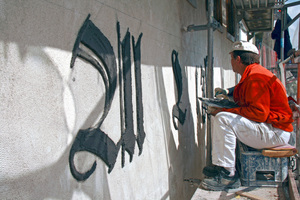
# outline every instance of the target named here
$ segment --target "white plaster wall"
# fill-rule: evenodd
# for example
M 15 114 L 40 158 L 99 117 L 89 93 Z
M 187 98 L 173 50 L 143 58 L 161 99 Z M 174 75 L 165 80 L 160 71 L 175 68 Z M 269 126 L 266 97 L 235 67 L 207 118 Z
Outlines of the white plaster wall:
M 205 127 L 197 117 L 196 110 L 195 77 L 196 65 L 204 65 L 203 60 L 207 54 L 207 31 L 186 33 L 182 31 L 182 27 L 192 24 L 206 24 L 205 0 L 198 0 L 198 9 L 193 8 L 186 0 L 62 0 L 0 0 L 0 89 L 0 199 L 190 199 L 195 189 L 182 180 L 186 178 L 202 178 L 201 172 L 205 162 Z M 133 160 L 130 164 L 128 154 L 125 155 L 125 166 L 121 168 L 121 153 L 119 152 L 116 164 L 112 172 L 108 175 L 106 165 L 94 155 L 84 152 L 78 153 L 76 160 L 78 170 L 83 172 L 91 167 L 96 159 L 97 169 L 86 182 L 77 182 L 70 173 L 68 160 L 70 148 L 78 130 L 90 127 L 98 120 L 99 113 L 103 112 L 105 88 L 100 75 L 88 64 L 80 59 L 76 60 L 74 69 L 70 69 L 72 50 L 78 31 L 89 13 L 91 14 L 91 19 L 110 41 L 117 56 L 117 41 L 116 22 L 120 22 L 122 39 L 128 29 L 136 39 L 143 32 L 141 47 L 144 120 L 146 136 L 142 154 L 138 157 L 138 150 L 136 145 Z M 214 31 L 214 63 L 216 68 L 215 85 L 219 86 L 223 80 L 224 87 L 231 87 L 234 82 L 228 51 L 231 45 L 225 34 Z M 172 122 L 172 108 L 176 101 L 176 87 L 171 64 L 171 53 L 173 49 L 178 51 L 183 77 L 183 91 L 182 104 L 187 110 L 186 122 L 175 131 Z M 119 89 L 117 88 L 111 109 L 101 128 L 116 142 L 120 139 Z M 220 76 L 222 69 L 226 78 Z M 199 95 L 203 95 L 199 86 Z

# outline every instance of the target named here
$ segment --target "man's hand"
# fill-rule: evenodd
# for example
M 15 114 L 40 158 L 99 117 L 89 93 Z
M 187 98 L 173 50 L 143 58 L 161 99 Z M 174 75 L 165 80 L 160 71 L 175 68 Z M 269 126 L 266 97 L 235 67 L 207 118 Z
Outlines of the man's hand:
M 215 96 L 217 97 L 215 98 L 220 99 L 229 99 L 227 100 L 231 99 L 226 95 L 222 94 L 219 94 Z
M 221 94 L 226 95 L 227 96 L 229 92 L 227 89 L 217 88 L 215 88 L 214 93 L 215 91 L 215 96 L 217 96 Z
M 207 109 L 207 113 L 214 116 L 218 113 L 222 111 L 224 109 L 222 108 L 209 106 Z

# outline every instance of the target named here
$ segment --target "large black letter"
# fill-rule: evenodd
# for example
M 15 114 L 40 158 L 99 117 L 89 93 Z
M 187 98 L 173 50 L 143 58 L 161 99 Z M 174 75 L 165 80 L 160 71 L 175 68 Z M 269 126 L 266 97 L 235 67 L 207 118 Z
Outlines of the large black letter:
M 77 171 L 74 162 L 75 153 L 81 151 L 88 151 L 98 156 L 106 163 L 109 168 L 109 173 L 113 169 L 119 149 L 119 145 L 116 145 L 107 135 L 107 134 L 100 130 L 100 127 L 107 115 L 110 109 L 113 97 L 116 89 L 117 73 L 117 67 L 115 57 L 112 46 L 108 40 L 98 28 L 89 19 L 90 15 L 89 14 L 80 30 L 74 45 L 71 63 L 71 69 L 74 65 L 75 59 L 79 57 L 92 64 L 102 76 L 105 86 L 106 91 L 104 111 L 98 123 L 93 127 L 84 130 L 80 130 L 77 135 L 70 151 L 69 159 L 71 174 L 79 181 L 84 181 L 92 174 L 96 167 L 96 161 L 90 170 L 83 174 Z M 93 57 L 79 47 L 80 43 L 90 49 L 101 61 L 105 68 Z

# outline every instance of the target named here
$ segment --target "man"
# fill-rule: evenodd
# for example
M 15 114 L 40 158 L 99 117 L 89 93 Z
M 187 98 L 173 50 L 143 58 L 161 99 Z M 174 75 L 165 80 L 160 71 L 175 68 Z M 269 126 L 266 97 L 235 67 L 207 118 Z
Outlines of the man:
M 249 146 L 258 149 L 273 147 L 283 145 L 288 143 L 293 126 L 292 112 L 289 106 L 285 88 L 276 76 L 259 64 L 259 52 L 255 45 L 248 42 L 238 41 L 233 44 L 233 48 L 230 53 L 231 57 L 231 63 L 233 71 L 241 75 L 241 80 L 235 87 L 233 93 L 233 98 L 239 107 L 227 109 L 223 108 L 214 108 L 211 113 L 214 117 L 212 121 L 212 160 L 213 166 L 207 166 L 203 169 L 203 173 L 211 178 L 202 180 L 201 186 L 205 189 L 212 190 L 221 190 L 233 188 L 237 188 L 241 185 L 238 175 L 235 171 L 236 154 L 235 156 L 236 139 Z

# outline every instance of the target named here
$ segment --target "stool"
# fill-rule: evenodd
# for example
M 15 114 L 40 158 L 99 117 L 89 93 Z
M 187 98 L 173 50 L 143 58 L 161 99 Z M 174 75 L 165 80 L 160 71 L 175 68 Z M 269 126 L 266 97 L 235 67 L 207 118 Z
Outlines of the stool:
M 237 169 L 239 173 L 242 185 L 245 186 L 277 186 L 281 184 L 286 178 L 288 173 L 288 164 L 289 162 L 288 157 L 296 154 L 296 152 L 291 153 L 290 149 L 281 149 L 280 151 L 277 149 L 270 149 L 258 150 L 250 147 L 238 141 L 237 144 Z M 273 157 L 275 156 L 281 156 L 279 157 Z

